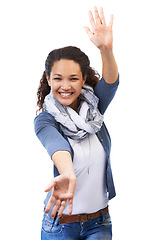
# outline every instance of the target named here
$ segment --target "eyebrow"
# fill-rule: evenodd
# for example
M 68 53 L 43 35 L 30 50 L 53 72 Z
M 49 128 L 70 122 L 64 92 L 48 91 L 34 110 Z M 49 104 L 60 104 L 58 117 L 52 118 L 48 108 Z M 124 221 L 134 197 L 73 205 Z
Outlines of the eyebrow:
M 78 76 L 79 78 L 79 75 L 77 74 L 72 74 L 69 76 L 73 77 L 74 76 Z M 60 73 L 56 74 L 58 73 L 54 74 L 53 75 L 53 76 L 57 75 L 58 76 L 62 76 L 62 74 L 58 74 Z
M 72 74 L 69 76 L 80 76 L 77 74 Z
M 60 74 L 53 74 L 53 76 L 57 75 L 58 76 L 63 76 Z

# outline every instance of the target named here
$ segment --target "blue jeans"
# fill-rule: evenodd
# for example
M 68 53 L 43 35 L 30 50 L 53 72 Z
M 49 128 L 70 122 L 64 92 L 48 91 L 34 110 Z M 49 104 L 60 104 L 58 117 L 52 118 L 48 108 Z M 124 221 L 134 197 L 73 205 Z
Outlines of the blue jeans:
M 41 236 L 41 240 L 66 240 L 64 239 L 71 240 L 103 240 L 101 239 L 107 240 L 111 240 L 112 238 L 112 225 L 109 213 L 108 212 L 105 216 L 103 212 L 101 212 L 102 216 L 85 222 L 78 222 L 62 224 L 59 223 L 59 217 L 58 217 L 54 220 L 50 219 L 45 213 L 44 216 L 42 224 Z

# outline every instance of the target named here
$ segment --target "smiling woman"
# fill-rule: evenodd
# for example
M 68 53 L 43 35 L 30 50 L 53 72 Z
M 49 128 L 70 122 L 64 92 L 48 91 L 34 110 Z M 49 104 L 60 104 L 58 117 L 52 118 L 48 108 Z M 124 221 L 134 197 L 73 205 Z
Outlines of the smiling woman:
M 43 106 L 44 100 L 46 95 L 49 94 L 50 90 L 58 97 L 62 100 L 65 100 L 65 94 L 59 95 L 59 93 L 67 93 L 73 85 L 73 87 L 77 85 L 78 88 L 79 82 L 83 86 L 85 82 L 90 86 L 94 87 L 99 80 L 99 74 L 95 70 L 90 67 L 90 62 L 88 56 L 78 48 L 73 46 L 69 46 L 62 48 L 53 50 L 49 54 L 46 60 L 45 65 L 45 70 L 41 79 L 37 94 L 38 98 L 37 104 L 40 110 L 44 110 Z M 76 111 L 77 98 L 74 105 Z M 69 102 L 64 101 L 65 105 L 69 105 Z M 55 91 L 52 86 L 52 84 L 55 88 Z M 74 90 L 70 92 L 76 92 Z M 76 96 L 71 97 L 77 97 Z
M 54 163 L 54 177 L 45 191 L 48 192 L 45 202 L 45 210 L 42 227 L 42 240 L 51 239 L 71 239 L 75 240 L 82 239 L 106 239 L 111 240 L 112 236 L 112 226 L 108 206 L 108 201 L 116 196 L 112 174 L 110 159 L 110 150 L 111 144 L 109 134 L 103 120 L 103 115 L 114 96 L 118 87 L 119 82 L 117 65 L 115 61 L 112 49 L 112 30 L 113 16 L 108 27 L 106 25 L 102 7 L 100 10 L 100 17 L 97 8 L 95 8 L 95 21 L 92 13 L 89 11 L 89 17 L 92 27 L 92 31 L 86 27 L 86 31 L 89 37 L 94 44 L 100 51 L 102 59 L 102 77 L 99 81 L 99 76 L 90 66 L 90 61 L 86 54 L 76 47 L 69 46 L 51 51 L 48 56 L 45 63 L 45 69 L 38 91 L 38 108 L 43 111 L 34 119 L 36 135 L 46 149 L 51 158 Z

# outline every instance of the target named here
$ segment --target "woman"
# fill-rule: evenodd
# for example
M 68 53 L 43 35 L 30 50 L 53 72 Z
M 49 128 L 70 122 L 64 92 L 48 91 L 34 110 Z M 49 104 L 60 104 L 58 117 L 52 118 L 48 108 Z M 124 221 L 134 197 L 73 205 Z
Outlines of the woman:
M 79 49 L 75 47 L 67 47 L 54 50 L 50 52 L 45 63 L 45 69 L 38 91 L 38 103 L 39 109 L 43 111 L 36 117 L 34 122 L 36 135 L 47 150 L 54 164 L 54 177 L 45 191 L 48 192 L 45 202 L 45 210 L 42 227 L 41 239 L 108 239 L 112 239 L 112 226 L 108 209 L 108 201 L 115 196 L 115 191 L 110 162 L 110 137 L 103 120 L 103 115 L 114 96 L 118 86 L 119 82 L 117 65 L 115 61 L 112 49 L 113 39 L 112 31 L 113 19 L 112 15 L 109 26 L 106 26 L 104 14 L 102 7 L 100 10 L 100 16 L 96 7 L 94 8 L 95 20 L 91 11 L 89 13 L 89 17 L 92 28 L 92 32 L 87 26 L 85 29 L 90 39 L 100 51 L 102 59 L 102 77 L 99 81 L 99 75 L 90 67 L 90 63 L 88 57 Z

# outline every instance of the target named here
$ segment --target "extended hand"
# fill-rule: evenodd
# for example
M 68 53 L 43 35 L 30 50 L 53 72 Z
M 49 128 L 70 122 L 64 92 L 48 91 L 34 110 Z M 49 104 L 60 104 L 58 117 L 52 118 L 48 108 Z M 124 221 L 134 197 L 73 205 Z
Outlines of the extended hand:
M 103 48 L 111 48 L 112 50 L 113 40 L 113 35 L 112 31 L 113 21 L 113 15 L 111 15 L 109 26 L 106 25 L 105 17 L 104 15 L 103 8 L 100 8 L 100 16 L 97 9 L 95 6 L 94 10 L 95 16 L 95 21 L 93 15 L 91 11 L 89 11 L 89 20 L 91 24 L 92 30 L 92 32 L 88 27 L 84 27 L 90 39 L 95 45 L 97 47 L 100 49 Z
M 69 214 L 73 213 L 72 212 L 73 204 L 73 199 L 76 186 L 76 177 L 72 176 L 69 176 L 65 174 L 63 174 L 54 178 L 49 184 L 46 190 L 44 191 L 46 192 L 50 191 L 53 187 L 54 188 L 51 196 L 46 207 L 45 212 L 46 213 L 48 213 L 50 210 L 54 202 L 55 202 L 51 215 L 54 218 L 58 210 L 58 215 L 60 218 L 62 214 L 66 204 L 66 201 L 68 201 L 69 207 Z

